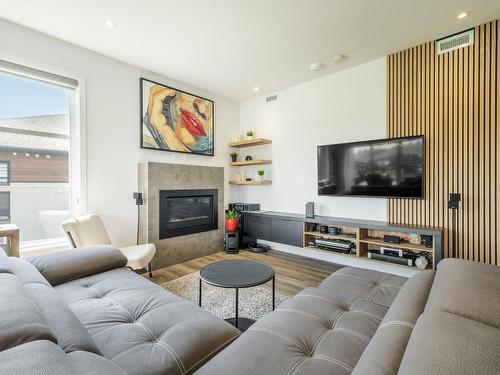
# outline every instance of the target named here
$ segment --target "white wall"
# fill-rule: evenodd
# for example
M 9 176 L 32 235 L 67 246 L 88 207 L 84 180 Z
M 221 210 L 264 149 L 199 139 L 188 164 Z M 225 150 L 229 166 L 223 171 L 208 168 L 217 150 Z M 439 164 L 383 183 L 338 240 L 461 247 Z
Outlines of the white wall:
M 241 157 L 249 154 L 255 157 L 267 157 L 272 159 L 272 165 L 264 168 L 273 185 L 257 186 L 233 187 L 234 197 L 246 202 L 260 202 L 263 209 L 297 213 L 304 213 L 304 204 L 308 201 L 316 201 L 316 212 L 322 215 L 361 218 L 379 220 L 386 220 L 386 199 L 330 197 L 317 196 L 317 170 L 316 145 L 382 138 L 386 137 L 386 68 L 385 58 L 277 92 L 278 100 L 267 104 L 264 96 L 240 104 L 240 126 L 242 133 L 251 128 L 258 136 L 271 138 L 273 142 L 271 146 L 261 146 L 255 149 L 240 149 Z M 257 168 L 247 168 L 251 177 L 255 177 Z M 238 171 L 234 169 L 230 172 L 233 176 Z
M 102 215 L 113 242 L 118 245 L 131 244 L 135 242 L 136 207 L 131 194 L 137 189 L 137 162 L 148 161 L 217 166 L 227 166 L 228 155 L 227 144 L 231 134 L 237 132 L 239 107 L 235 102 L 164 77 L 137 68 L 26 28 L 0 20 L 0 58 L 41 67 L 48 67 L 58 72 L 66 72 L 84 77 L 86 85 L 86 134 L 87 204 L 88 212 L 94 212 Z M 215 157 L 188 155 L 139 149 L 139 80 L 141 76 L 161 82 L 183 90 L 215 100 Z M 154 58 L 154 51 L 144 51 L 144 59 Z M 226 203 L 230 200 L 226 190 Z

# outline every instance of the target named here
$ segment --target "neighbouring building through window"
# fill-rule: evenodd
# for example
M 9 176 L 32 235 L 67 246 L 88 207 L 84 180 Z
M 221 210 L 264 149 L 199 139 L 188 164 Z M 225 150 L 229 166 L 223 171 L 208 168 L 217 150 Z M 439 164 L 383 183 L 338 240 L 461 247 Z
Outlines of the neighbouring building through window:
M 0 222 L 12 222 L 20 227 L 21 243 L 65 237 L 61 227 L 61 222 L 70 217 L 71 205 L 70 162 L 70 107 L 71 89 L 5 73 L 0 73 Z

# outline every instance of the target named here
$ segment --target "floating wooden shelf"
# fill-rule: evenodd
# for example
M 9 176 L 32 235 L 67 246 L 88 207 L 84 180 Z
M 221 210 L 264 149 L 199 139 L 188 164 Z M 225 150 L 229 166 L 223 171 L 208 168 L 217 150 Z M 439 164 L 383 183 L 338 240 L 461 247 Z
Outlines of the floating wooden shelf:
M 426 247 L 423 245 L 415 244 L 406 242 L 400 243 L 391 243 L 385 242 L 381 239 L 374 237 L 369 237 L 358 240 L 359 242 L 369 244 L 395 248 L 409 250 L 413 251 L 417 251 L 433 253 L 433 249 Z
M 326 239 L 335 239 L 351 241 L 355 242 L 356 241 L 356 237 L 352 237 L 344 235 L 335 235 L 327 234 L 319 232 L 309 232 L 307 231 L 303 233 L 306 235 L 308 235 L 322 237 Z
M 246 147 L 258 146 L 260 145 L 271 144 L 272 142 L 271 140 L 262 138 L 255 138 L 255 139 L 229 143 L 229 147 L 241 148 Z
M 258 159 L 254 160 L 245 161 L 247 160 L 245 160 L 233 162 L 230 162 L 229 166 L 241 166 L 252 165 L 267 164 L 271 164 L 272 162 L 271 160 L 267 160 Z
M 257 180 L 252 180 L 250 181 L 229 181 L 229 184 L 238 185 L 268 185 L 272 183 L 272 181 L 270 180 L 265 180 L 261 181 Z

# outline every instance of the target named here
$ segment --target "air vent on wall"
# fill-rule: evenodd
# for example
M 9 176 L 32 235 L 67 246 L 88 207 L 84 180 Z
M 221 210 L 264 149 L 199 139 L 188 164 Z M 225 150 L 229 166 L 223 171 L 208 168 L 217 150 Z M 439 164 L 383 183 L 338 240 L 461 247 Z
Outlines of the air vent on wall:
M 462 33 L 453 35 L 449 37 L 444 38 L 437 41 L 437 53 L 438 55 L 455 50 L 474 44 L 474 30 L 472 29 Z
M 266 102 L 271 102 L 277 100 L 278 96 L 276 95 L 271 95 L 273 96 L 266 97 Z

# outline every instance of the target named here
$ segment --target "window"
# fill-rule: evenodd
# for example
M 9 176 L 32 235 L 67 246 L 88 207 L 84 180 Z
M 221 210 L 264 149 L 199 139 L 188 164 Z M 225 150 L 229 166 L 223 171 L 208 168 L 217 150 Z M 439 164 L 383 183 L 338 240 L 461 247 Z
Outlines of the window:
M 77 213 L 74 202 L 78 201 L 79 185 L 73 183 L 80 180 L 74 177 L 80 172 L 71 161 L 79 158 L 71 148 L 75 143 L 73 138 L 77 136 L 74 126 L 75 90 L 79 84 L 75 81 L 0 60 L 0 222 L 13 222 L 20 227 L 21 245 L 32 245 L 40 241 L 48 242 L 65 238 L 60 223 Z
M 10 185 L 10 162 L 8 161 L 4 161 L 0 160 L 0 186 L 6 186 Z

